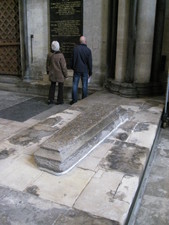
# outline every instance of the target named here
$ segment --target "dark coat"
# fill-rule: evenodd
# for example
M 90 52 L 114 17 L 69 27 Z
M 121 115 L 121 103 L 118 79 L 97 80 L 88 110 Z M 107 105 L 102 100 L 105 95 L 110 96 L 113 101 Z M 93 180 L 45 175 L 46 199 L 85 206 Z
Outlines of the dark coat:
M 55 53 L 50 52 L 47 56 L 46 69 L 49 74 L 49 80 L 53 82 L 64 82 L 64 78 L 68 77 L 67 76 L 67 69 L 66 62 L 64 56 L 61 52 L 53 52 Z
M 87 73 L 88 73 L 90 77 L 92 74 L 92 55 L 91 51 L 87 46 L 86 44 L 79 44 L 74 48 L 72 58 L 71 65 L 71 69 L 75 70 L 74 71 L 74 72 Z

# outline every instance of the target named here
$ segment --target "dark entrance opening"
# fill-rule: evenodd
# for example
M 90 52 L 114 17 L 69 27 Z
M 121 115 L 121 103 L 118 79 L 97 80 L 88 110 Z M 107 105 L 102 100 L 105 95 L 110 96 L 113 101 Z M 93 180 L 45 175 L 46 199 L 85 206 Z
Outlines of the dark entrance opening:
M 109 72 L 108 70 L 109 78 L 113 79 L 115 76 L 115 70 L 116 58 L 116 54 L 117 36 L 117 32 L 118 14 L 118 0 L 114 0 L 112 1 L 110 0 L 109 3 L 109 28 L 108 41 L 109 45 L 108 56 L 108 62 Z

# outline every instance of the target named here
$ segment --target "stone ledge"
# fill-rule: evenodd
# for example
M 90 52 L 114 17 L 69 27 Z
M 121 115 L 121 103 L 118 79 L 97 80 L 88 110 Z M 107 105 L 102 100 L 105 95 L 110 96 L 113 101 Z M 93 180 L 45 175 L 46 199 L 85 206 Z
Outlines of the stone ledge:
M 4 91 L 9 91 L 13 92 L 22 93 L 26 94 L 31 95 L 43 96 L 47 98 L 48 96 L 50 84 L 48 77 L 48 75 L 44 75 L 42 80 L 24 79 L 21 78 L 23 77 L 9 76 L 7 77 L 2 75 L 1 77 L 0 75 L 0 89 Z M 64 85 L 64 99 L 69 99 L 69 101 L 72 97 L 72 76 L 69 76 L 68 79 L 65 80 Z M 99 91 L 103 89 L 103 88 L 99 86 L 95 86 L 94 84 L 90 84 L 88 88 L 88 94 L 90 95 L 97 91 Z M 81 82 L 79 82 L 79 99 L 81 99 Z M 55 96 L 57 99 L 57 84 L 56 87 L 56 96 Z

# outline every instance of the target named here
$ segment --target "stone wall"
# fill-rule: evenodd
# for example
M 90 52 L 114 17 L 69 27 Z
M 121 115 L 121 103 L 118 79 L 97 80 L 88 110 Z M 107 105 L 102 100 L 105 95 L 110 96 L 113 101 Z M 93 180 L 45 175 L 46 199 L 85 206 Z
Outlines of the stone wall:
M 83 28 L 84 34 L 87 38 L 87 44 L 90 49 L 91 47 L 93 58 L 93 75 L 90 85 L 97 86 L 103 85 L 106 74 L 107 68 L 107 48 L 108 18 L 108 4 L 109 0 L 84 0 L 83 3 Z M 49 5 L 48 0 L 28 0 L 27 3 L 27 15 L 28 37 L 28 46 L 30 71 L 29 74 L 30 78 L 35 79 L 42 79 L 46 71 L 45 65 L 46 63 L 46 56 L 48 52 L 50 44 L 49 41 Z M 31 35 L 33 35 L 32 42 L 32 53 L 31 50 Z
M 107 56 L 109 47 L 108 42 L 108 22 L 109 0 L 83 0 L 83 33 L 87 38 L 87 44 L 90 49 L 91 47 L 93 58 L 93 76 L 90 85 L 94 87 L 95 86 L 103 86 L 105 80 L 107 76 L 108 67 L 107 62 Z M 49 50 L 50 45 L 49 40 L 49 0 L 28 0 L 27 3 L 27 22 L 28 44 L 29 66 L 29 79 L 42 80 L 46 71 L 46 56 Z M 169 0 L 166 0 L 166 11 L 164 33 L 163 49 L 162 54 L 166 56 L 166 60 L 165 75 L 169 67 L 169 29 L 168 31 L 169 23 Z M 124 69 L 120 66 L 116 66 L 116 72 Z M 136 80 L 146 78 L 144 76 L 142 77 L 137 73 L 138 77 L 137 76 Z M 116 79 L 120 81 L 124 79 L 118 75 Z M 33 35 L 32 42 L 32 52 L 31 49 L 31 35 Z M 121 39 L 118 38 L 117 45 Z M 70 75 L 72 72 L 70 69 Z M 118 59 L 116 63 L 118 64 Z M 137 61 L 140 62 L 140 60 Z

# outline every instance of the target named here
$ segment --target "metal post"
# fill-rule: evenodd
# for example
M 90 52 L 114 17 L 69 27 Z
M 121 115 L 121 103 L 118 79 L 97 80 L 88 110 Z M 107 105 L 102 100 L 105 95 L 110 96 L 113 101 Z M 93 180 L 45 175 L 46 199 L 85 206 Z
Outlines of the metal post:
M 33 41 L 34 35 L 32 34 L 30 35 L 31 43 L 31 63 L 33 63 Z

